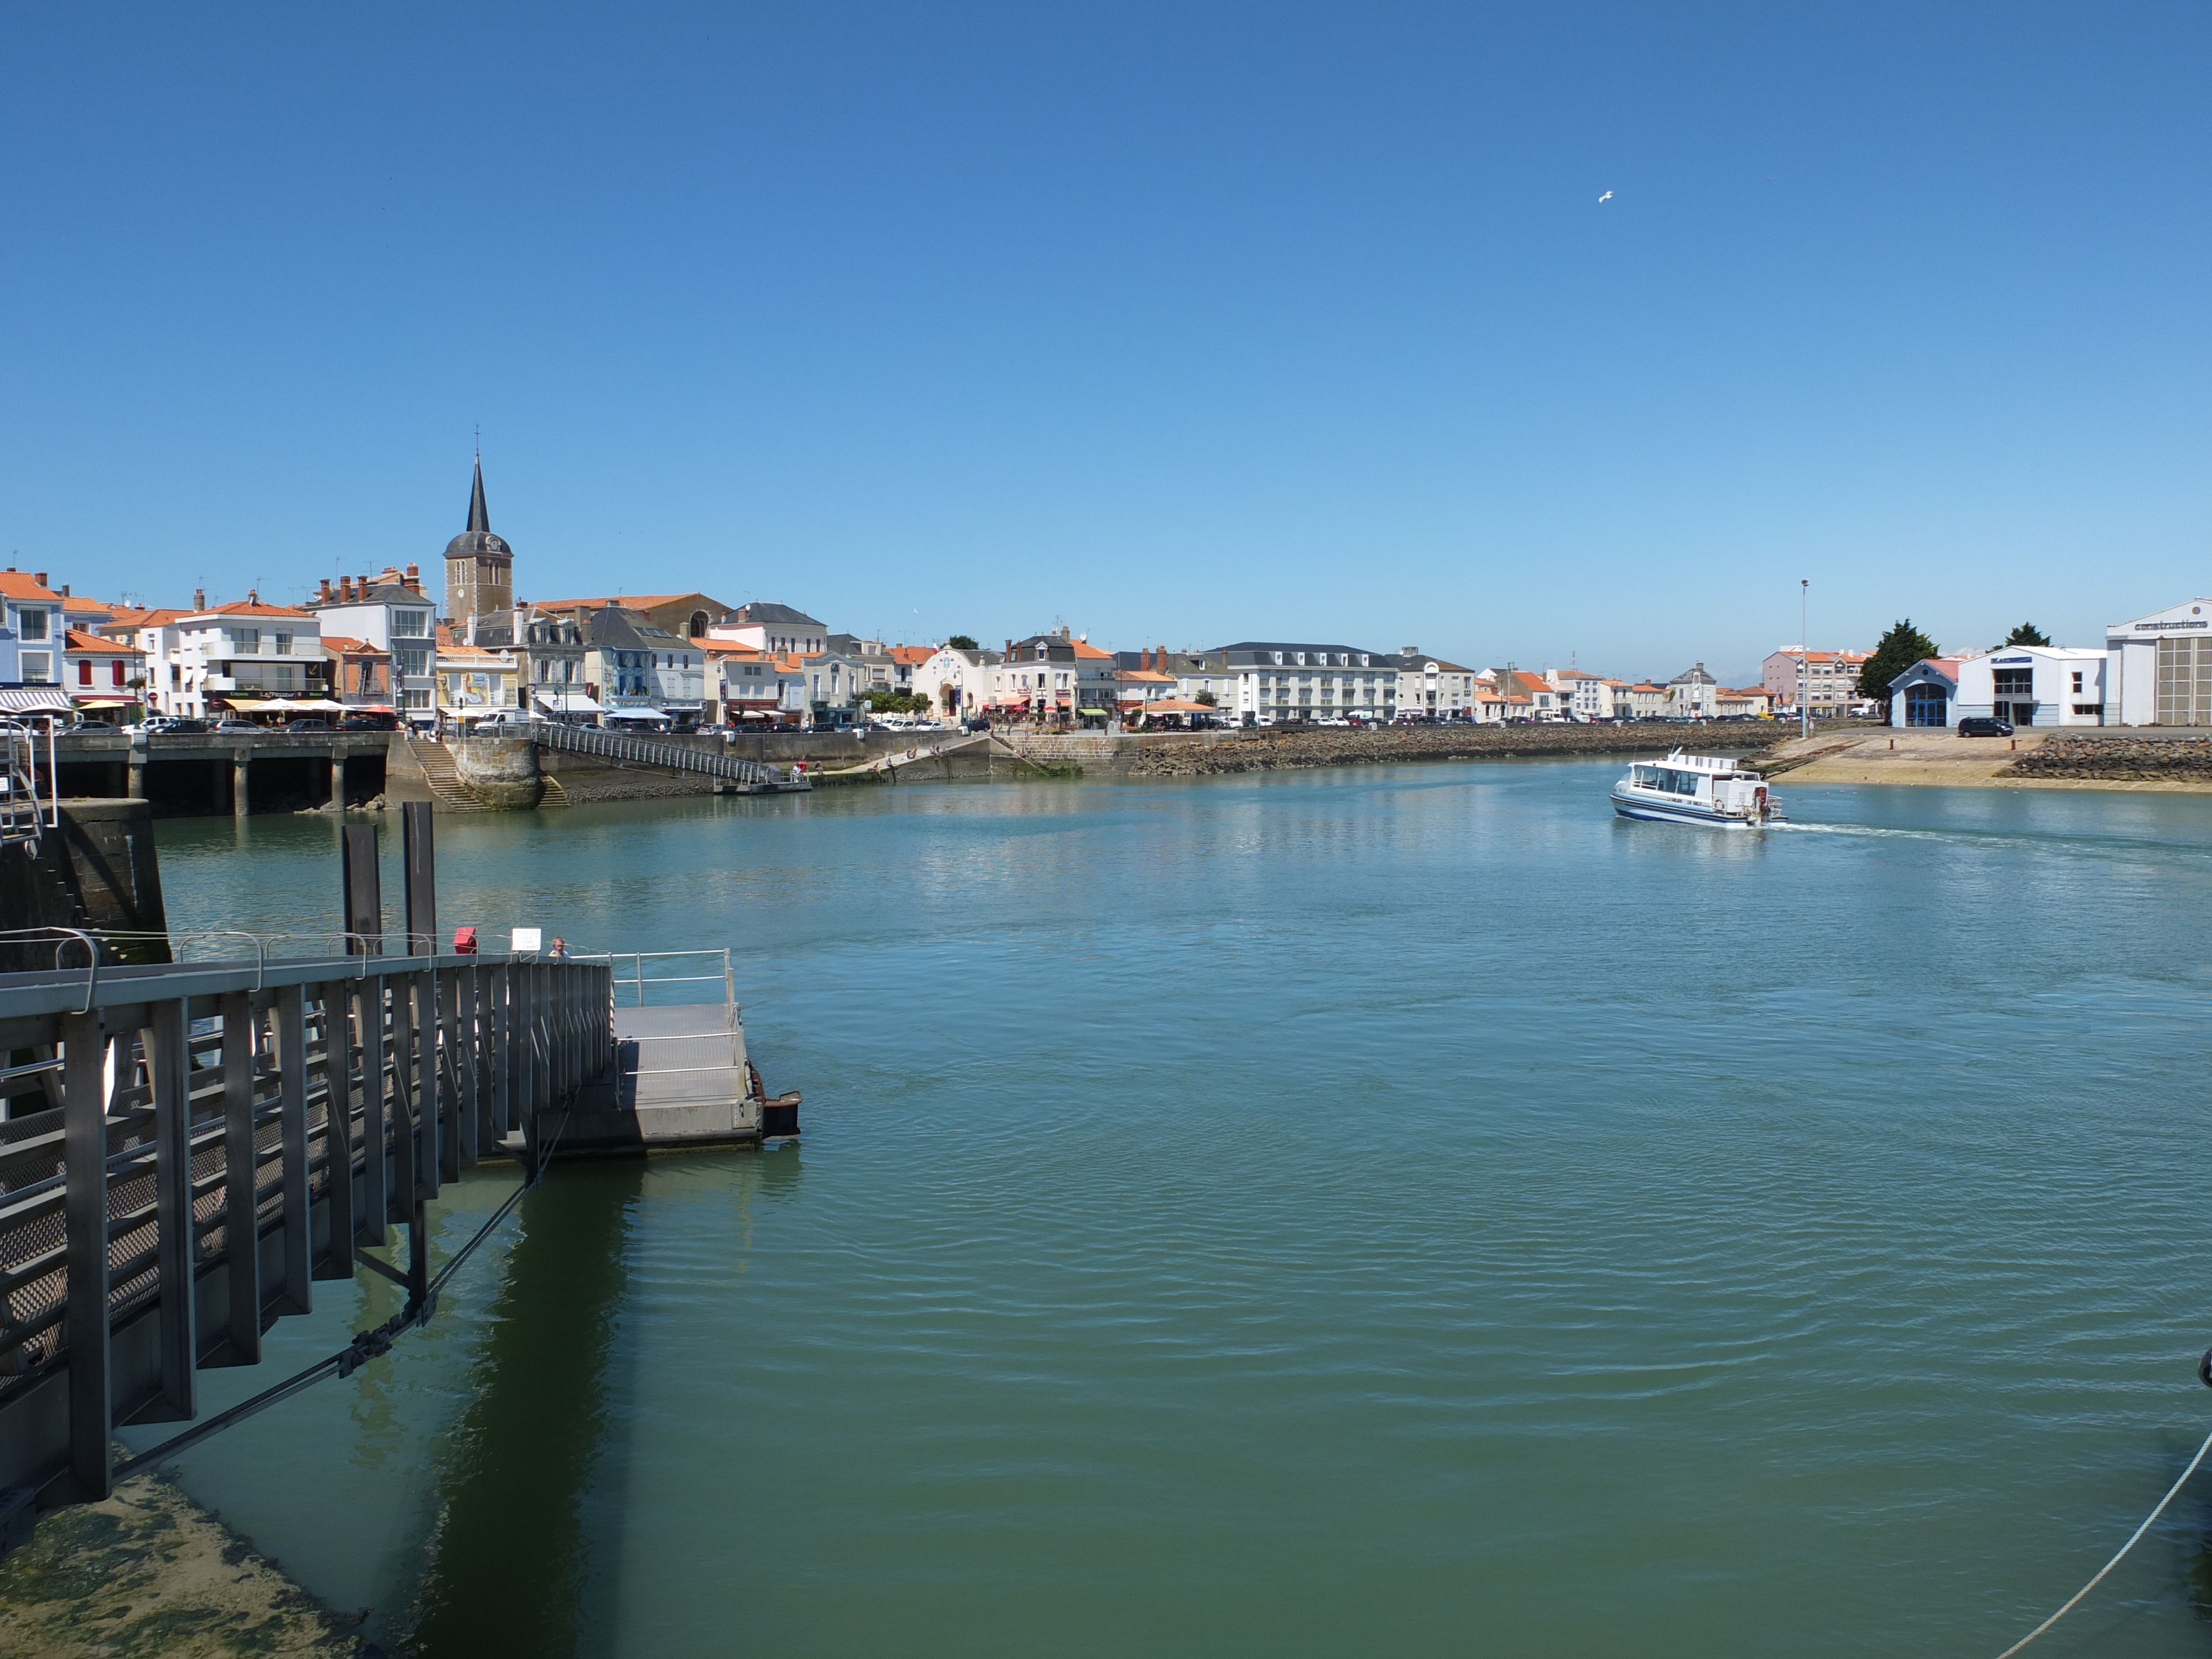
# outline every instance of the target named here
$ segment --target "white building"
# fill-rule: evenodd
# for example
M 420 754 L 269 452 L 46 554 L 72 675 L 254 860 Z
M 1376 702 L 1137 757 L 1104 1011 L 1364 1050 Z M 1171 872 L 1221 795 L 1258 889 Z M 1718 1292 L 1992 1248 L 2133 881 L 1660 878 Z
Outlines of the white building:
M 808 656 L 830 650 L 830 631 L 823 623 L 792 607 L 768 602 L 751 602 L 741 606 L 707 630 L 713 641 L 744 646 L 772 654 Z
M 1400 714 L 1413 713 L 1443 719 L 1476 720 L 1476 699 L 1480 688 L 1478 672 L 1444 660 L 1423 657 L 1417 647 L 1408 647 L 1400 653 L 1396 704 Z
M 1609 720 L 1626 709 L 1616 710 L 1615 690 L 1626 690 L 1623 683 L 1575 669 L 1546 671 L 1545 678 L 1565 696 L 1567 711 L 1577 720 L 1589 721 Z
M 2006 647 L 1990 652 L 1922 660 L 1891 682 L 1890 719 L 1892 725 L 1923 727 L 1954 726 L 1961 718 L 1993 716 L 2021 727 L 2096 726 L 2106 723 L 2108 653 L 2090 648 L 2057 647 Z
M 2106 717 L 2110 723 L 2131 726 L 2212 726 L 2212 598 L 2198 598 L 2140 619 L 2111 624 L 2106 630 Z
M 389 566 L 374 581 L 367 575 L 340 579 L 335 588 L 325 580 L 309 607 L 326 631 L 355 638 L 391 655 L 394 703 L 403 718 L 413 724 L 435 726 L 435 605 L 422 589 L 418 565 L 409 563 L 404 572 Z M 477 643 L 505 643 L 478 639 Z
M 805 716 L 808 701 L 806 673 L 799 660 L 741 647 L 707 647 L 708 687 L 719 702 L 721 722 L 734 725 L 750 721 L 781 724 L 795 723 Z
M 320 641 L 320 624 L 316 614 L 303 609 L 262 605 L 252 591 L 246 599 L 182 616 L 175 621 L 174 687 L 165 700 L 165 712 L 200 719 L 228 713 L 266 714 L 284 703 L 301 701 L 319 705 L 314 713 L 335 712 L 338 707 L 330 697 L 329 664 Z
M 1717 714 L 1720 689 L 1717 680 L 1698 663 L 1669 680 L 1667 686 L 1667 714 L 1675 718 L 1712 719 Z
M 969 650 L 943 646 L 914 669 L 911 690 L 927 702 L 933 714 L 957 720 L 976 717 L 992 699 L 992 671 L 1004 661 L 1003 653 L 980 649 Z
M 1382 720 L 1396 716 L 1401 665 L 1395 656 L 1345 646 L 1293 642 L 1243 641 L 1204 653 L 1224 665 L 1216 676 L 1233 678 L 1236 688 L 1234 703 L 1224 702 L 1238 722 L 1245 725 L 1346 715 Z

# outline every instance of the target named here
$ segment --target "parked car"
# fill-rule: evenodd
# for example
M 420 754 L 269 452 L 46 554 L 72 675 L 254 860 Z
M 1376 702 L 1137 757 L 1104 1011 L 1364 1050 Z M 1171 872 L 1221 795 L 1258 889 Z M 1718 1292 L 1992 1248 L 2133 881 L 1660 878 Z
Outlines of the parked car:
M 496 732 L 501 730 L 540 726 L 545 723 L 545 717 L 533 710 L 514 708 L 499 710 L 474 723 L 472 729 L 478 733 Z M 392 717 L 383 717 L 392 720 L 392 724 L 380 729 L 397 729 L 397 720 Z
M 319 717 L 301 717 L 284 722 L 280 729 L 287 732 L 327 732 L 332 729 L 330 720 Z
M 70 734 L 96 735 L 117 733 L 121 729 L 111 722 L 95 720 L 83 720 L 63 729 Z
M 137 725 L 125 728 L 130 732 L 149 734 L 198 734 L 206 732 L 210 729 L 208 721 L 198 718 L 155 715 L 149 717 Z
M 339 721 L 337 729 L 341 731 L 392 731 L 398 729 L 398 720 L 397 715 L 377 714 L 361 714 L 346 717 Z
M 2011 722 L 1996 717 L 1971 716 L 1960 719 L 1957 727 L 1958 735 L 1964 737 L 2012 737 L 2015 729 Z
M 972 732 L 987 732 L 990 729 L 990 722 L 988 719 L 977 717 L 966 720 L 961 722 L 961 729 Z
M 215 723 L 211 729 L 217 733 L 258 733 L 268 729 L 254 722 L 242 720 L 225 720 Z

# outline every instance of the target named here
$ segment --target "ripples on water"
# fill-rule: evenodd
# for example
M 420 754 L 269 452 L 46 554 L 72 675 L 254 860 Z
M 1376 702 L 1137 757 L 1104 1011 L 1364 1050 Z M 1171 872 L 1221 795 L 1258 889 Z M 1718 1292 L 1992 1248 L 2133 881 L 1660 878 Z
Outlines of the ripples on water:
M 489 1261 L 420 1347 L 238 1430 L 188 1478 L 311 1584 L 422 1653 L 822 1654 L 1995 1653 L 2072 1592 L 2151 1505 L 2212 1418 L 2191 1358 L 2212 1336 L 2201 1228 L 2205 890 L 2212 878 L 2212 803 L 2136 793 L 1796 789 L 1787 831 L 1732 836 L 1608 817 L 1610 766 L 1510 764 L 1311 774 L 1153 786 L 906 788 L 440 822 L 447 920 L 538 924 L 591 945 L 734 945 L 750 1038 L 771 1086 L 806 1090 L 805 1147 L 605 1166 L 526 1205 L 526 1226 L 574 1247 Z M 164 872 L 177 924 L 244 926 L 336 908 L 337 867 L 327 824 L 167 824 Z M 2044 1650 L 2195 1654 L 2205 1510 L 2182 1508 Z M 453 1585 L 517 1586 L 550 1555 L 563 1634 L 459 1616 Z M 271 1334 L 306 1357 L 381 1292 L 366 1285 Z M 571 1322 L 583 1361 L 501 1339 Z M 457 1195 L 456 1230 L 501 1190 L 489 1173 Z

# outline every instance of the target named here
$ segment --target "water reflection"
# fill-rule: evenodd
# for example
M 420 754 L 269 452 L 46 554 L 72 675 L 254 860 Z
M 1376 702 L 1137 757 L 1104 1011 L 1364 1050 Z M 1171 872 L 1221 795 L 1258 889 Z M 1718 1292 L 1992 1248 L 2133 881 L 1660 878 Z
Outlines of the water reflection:
M 437 1477 L 436 1511 L 411 1626 L 399 1648 L 422 1659 L 557 1659 L 583 1652 L 595 1589 L 593 1565 L 607 1572 L 611 1558 L 594 1561 L 590 1534 L 605 1526 L 619 1535 L 621 1516 L 599 1514 L 609 1494 L 624 1491 L 618 1443 L 609 1439 L 609 1395 L 621 1386 L 625 1346 L 616 1340 L 628 1279 L 625 1258 L 633 1206 L 645 1178 L 642 1159 L 561 1164 L 521 1207 L 522 1232 L 508 1255 L 485 1342 L 470 1378 L 470 1400 Z

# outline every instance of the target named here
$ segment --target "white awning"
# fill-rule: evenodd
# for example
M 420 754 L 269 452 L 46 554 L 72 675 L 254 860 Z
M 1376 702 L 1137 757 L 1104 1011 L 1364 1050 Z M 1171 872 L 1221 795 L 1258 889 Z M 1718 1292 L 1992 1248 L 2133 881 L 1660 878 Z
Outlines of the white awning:
M 581 693 L 561 693 L 539 690 L 535 694 L 540 706 L 555 713 L 566 714 L 599 714 L 605 712 L 597 702 L 588 696 Z
M 70 696 L 58 687 L 40 687 L 18 690 L 0 690 L 0 714 L 72 713 L 73 704 Z
M 665 711 L 649 707 L 632 707 L 609 709 L 605 712 L 609 720 L 625 719 L 651 720 L 662 720 L 670 718 Z

